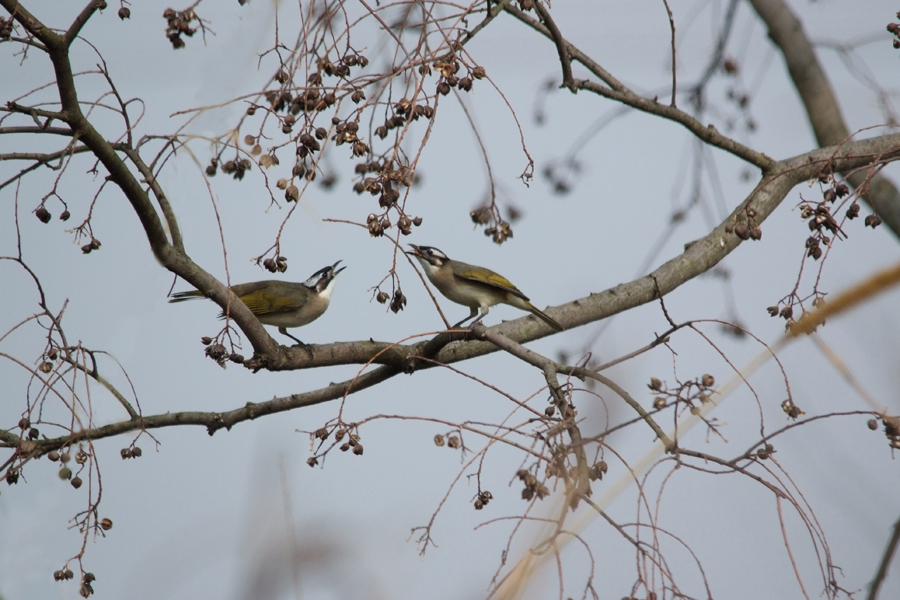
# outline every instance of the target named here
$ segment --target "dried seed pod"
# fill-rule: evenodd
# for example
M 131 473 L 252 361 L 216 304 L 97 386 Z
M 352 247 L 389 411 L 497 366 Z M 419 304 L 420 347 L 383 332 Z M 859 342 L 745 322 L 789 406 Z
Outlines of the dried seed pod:
M 361 141 L 357 141 L 353 146 L 352 151 L 353 155 L 358 157 L 363 156 L 367 154 L 369 150 L 367 144 Z
M 482 206 L 470 212 L 470 217 L 474 223 L 478 225 L 482 225 L 487 224 L 490 220 L 491 216 L 490 207 L 488 206 Z
M 106 531 L 110 530 L 113 526 L 113 522 L 108 518 L 104 518 L 100 520 L 99 524 L 101 528 L 102 529 Z
M 55 450 L 50 452 L 46 455 L 51 462 L 55 462 L 59 461 L 60 457 L 59 453 Z
M 409 235 L 411 232 L 411 221 L 405 214 L 398 219 L 397 226 L 403 235 Z
M 475 79 L 482 79 L 486 77 L 486 73 L 485 69 L 481 66 L 476 66 L 471 72 L 471 76 Z
M 69 468 L 64 466 L 60 469 L 58 473 L 58 477 L 63 480 L 69 480 L 72 476 L 72 472 Z
M 133 457 L 132 450 L 129 448 L 124 448 L 120 450 L 120 455 L 123 460 L 131 458 Z
M 363 445 L 358 443 L 353 447 L 353 454 L 359 456 L 363 455 L 363 450 L 364 452 Z
M 367 229 L 369 230 L 370 236 L 374 237 L 378 237 L 383 235 L 383 228 L 380 219 L 374 214 L 370 214 L 367 218 Z
M 864 224 L 868 227 L 875 228 L 882 223 L 882 219 L 878 215 L 872 214 L 867 216 L 864 220 Z
M 715 380 L 713 376 L 709 374 L 704 374 L 701 379 L 702 386 L 709 388 L 715 385 Z
M 142 451 L 140 447 L 135 446 L 132 450 L 132 454 L 135 458 L 143 456 L 142 455 Z
M 667 402 L 665 398 L 663 397 L 655 397 L 653 405 L 655 410 L 660 410 L 666 407 Z
M 436 434 L 433 439 L 434 440 L 434 444 L 439 447 L 443 447 L 445 443 L 444 437 L 440 434 Z
M 870 430 L 877 430 L 878 426 L 878 424 L 876 420 L 875 419 L 872 419 L 868 420 L 867 425 Z
M 307 463 L 310 467 L 314 467 L 319 464 L 318 463 L 318 459 L 314 456 L 307 458 Z
M 355 103 L 357 104 L 365 99 L 365 94 L 361 91 L 363 90 L 356 90 L 351 96 L 351 100 Z
M 46 208 L 41 204 L 34 212 L 35 216 L 44 224 L 48 223 L 52 218 L 52 216 Z
M 452 449 L 456 449 L 460 447 L 461 443 L 460 438 L 454 435 L 449 436 L 447 441 L 448 447 Z
M 82 486 L 83 482 L 80 477 L 76 476 L 71 479 L 70 483 L 74 489 L 78 489 Z
M 394 293 L 393 297 L 390 304 L 390 308 L 395 314 L 404 308 L 407 303 L 407 299 L 399 287 Z
M 10 467 L 7 471 L 5 475 L 5 479 L 8 485 L 13 485 L 17 483 L 19 478 L 19 469 L 14 467 Z
M 378 302 L 382 304 L 383 304 L 387 301 L 389 297 L 388 294 L 380 290 L 376 296 L 377 303 Z
M 651 377 L 650 385 L 649 383 L 648 386 L 651 390 L 656 391 L 662 391 L 663 387 L 662 381 L 655 377 Z
M 778 316 L 779 312 L 779 308 L 776 306 L 770 306 L 766 309 L 770 316 L 774 317 Z
M 444 96 L 448 95 L 451 89 L 450 85 L 445 81 L 440 81 L 437 86 L 437 92 Z
M 63 221 L 67 221 L 70 217 L 71 216 L 69 210 L 65 210 L 59 215 L 59 219 Z

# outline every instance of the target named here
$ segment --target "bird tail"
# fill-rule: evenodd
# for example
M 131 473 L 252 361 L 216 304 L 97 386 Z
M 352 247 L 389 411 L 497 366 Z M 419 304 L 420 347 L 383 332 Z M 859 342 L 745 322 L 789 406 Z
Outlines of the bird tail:
M 172 294 L 169 298 L 169 303 L 176 303 L 194 299 L 203 298 L 206 296 L 203 293 L 197 290 L 192 290 L 194 291 L 179 292 Z
M 563 326 L 529 302 L 526 302 L 528 310 L 533 314 L 542 320 L 553 329 L 559 332 L 565 331 L 564 330 Z

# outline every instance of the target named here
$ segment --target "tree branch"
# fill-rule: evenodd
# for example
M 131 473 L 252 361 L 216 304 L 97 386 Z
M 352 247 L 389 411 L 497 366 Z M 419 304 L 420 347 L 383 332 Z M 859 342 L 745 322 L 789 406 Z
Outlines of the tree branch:
M 900 159 L 900 134 L 893 134 L 814 151 L 775 163 L 770 172 L 732 213 L 706 236 L 689 244 L 685 251 L 646 276 L 547 310 L 548 314 L 568 329 L 598 321 L 652 301 L 673 291 L 685 283 L 711 269 L 743 242 L 737 236 L 726 232 L 725 226 L 746 220 L 746 209 L 751 206 L 756 212 L 754 219 L 758 224 L 763 223 L 797 184 L 815 178 L 824 171 L 857 169 L 876 162 L 885 163 Z M 401 365 L 413 358 L 424 344 L 396 345 L 385 351 L 391 343 L 369 341 L 341 342 L 316 346 L 313 356 L 299 348 L 283 348 L 278 361 L 262 364 L 248 361 L 247 366 L 254 369 L 289 370 L 341 364 L 348 362 L 373 362 Z M 488 328 L 520 344 L 552 335 L 553 331 L 534 316 L 529 315 Z M 497 346 L 490 341 L 460 341 L 450 342 L 435 355 L 435 360 L 447 364 L 475 358 L 497 351 Z
M 816 138 L 820 146 L 838 145 L 851 136 L 830 82 L 798 18 L 783 0 L 749 0 L 752 5 L 769 30 L 769 37 L 781 52 L 794 85 L 798 92 Z M 882 219 L 896 236 L 900 238 L 900 192 L 891 181 L 879 174 L 868 181 L 868 189 L 863 189 L 863 198 Z M 865 173 L 852 173 L 845 178 L 855 187 L 865 186 L 867 179 Z
M 682 125 L 704 142 L 730 153 L 758 167 L 765 173 L 773 167 L 775 163 L 773 159 L 722 134 L 713 125 L 704 125 L 691 115 L 672 105 L 661 104 L 655 99 L 648 99 L 633 92 L 564 38 L 560 38 L 569 56 L 586 67 L 606 84 L 605 86 L 589 80 L 573 80 L 570 89 L 585 89 L 607 98 L 647 113 L 659 116 Z M 553 41 L 557 41 L 552 32 L 545 26 L 517 8 L 507 5 L 505 10 L 527 25 Z
M 74 41 L 83 27 L 95 12 L 107 4 L 104 0 L 90 0 L 88 3 L 71 24 L 64 36 L 64 42 L 67 49 Z

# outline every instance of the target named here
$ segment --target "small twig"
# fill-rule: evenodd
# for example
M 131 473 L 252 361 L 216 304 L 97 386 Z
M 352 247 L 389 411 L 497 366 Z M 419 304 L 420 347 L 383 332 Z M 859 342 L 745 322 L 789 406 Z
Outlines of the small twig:
M 676 57 L 676 31 L 673 14 L 667 0 L 662 0 L 666 9 L 670 26 L 671 34 L 671 59 L 672 81 L 672 89 L 670 106 L 676 107 L 677 84 Z

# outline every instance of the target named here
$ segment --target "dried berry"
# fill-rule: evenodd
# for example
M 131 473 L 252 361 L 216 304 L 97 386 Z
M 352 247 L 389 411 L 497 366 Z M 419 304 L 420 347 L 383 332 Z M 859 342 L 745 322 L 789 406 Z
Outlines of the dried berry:
M 877 215 L 873 214 L 867 216 L 864 221 L 865 226 L 873 228 L 873 229 L 882 223 L 881 218 Z
M 390 308 L 395 314 L 404 308 L 407 303 L 407 299 L 400 289 L 398 288 L 395 292 L 392 299 L 390 304 Z
M 46 208 L 41 204 L 34 212 L 35 216 L 43 223 L 47 223 L 51 220 L 52 216 Z

